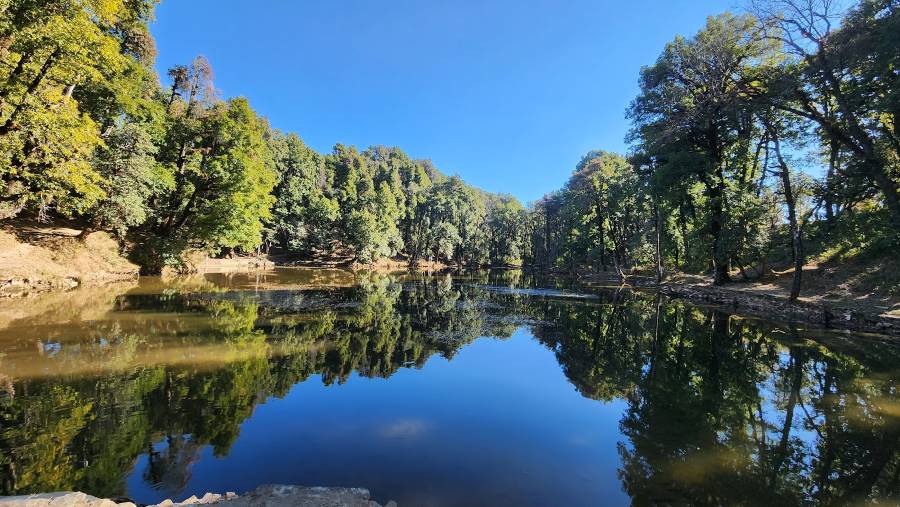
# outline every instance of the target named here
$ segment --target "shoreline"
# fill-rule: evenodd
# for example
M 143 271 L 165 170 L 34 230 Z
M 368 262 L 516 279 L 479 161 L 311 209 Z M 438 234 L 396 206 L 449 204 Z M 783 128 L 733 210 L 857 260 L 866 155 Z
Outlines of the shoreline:
M 861 306 L 848 304 L 848 298 L 829 302 L 800 300 L 790 303 L 787 297 L 776 294 L 754 292 L 751 285 L 746 288 L 726 285 L 714 286 L 707 282 L 670 280 L 657 283 L 653 278 L 644 276 L 629 276 L 623 283 L 616 274 L 606 275 L 592 275 L 580 279 L 591 284 L 605 284 L 641 290 L 654 290 L 666 296 L 722 309 L 737 314 L 784 324 L 807 324 L 824 329 L 871 333 L 900 337 L 900 317 L 865 310 Z
M 558 273 L 499 266 L 480 269 L 521 269 L 530 273 L 573 277 L 577 281 L 598 287 L 621 287 L 657 291 L 664 295 L 700 304 L 712 305 L 735 313 L 787 324 L 807 324 L 822 328 L 900 336 L 900 317 L 881 312 L 873 305 L 861 304 L 849 296 L 827 301 L 806 298 L 790 303 L 787 298 L 759 285 L 745 284 L 714 286 L 703 277 L 691 276 L 665 280 L 659 285 L 653 277 L 638 275 L 627 276 L 623 282 L 615 273 L 594 273 L 580 277 L 569 272 Z M 62 268 L 72 255 L 62 259 L 42 259 L 43 264 L 52 265 L 53 269 L 32 269 L 30 273 L 0 270 L 0 300 L 26 298 L 47 294 L 68 292 L 86 286 L 105 286 L 114 282 L 139 280 L 137 268 L 116 256 L 111 247 L 105 244 L 105 263 L 95 263 L 97 248 L 86 248 L 79 245 L 75 256 L 93 254 L 66 273 Z M 370 264 L 343 264 L 304 262 L 286 262 L 276 257 L 242 256 L 222 259 L 205 258 L 190 267 L 193 274 L 232 273 L 278 269 L 338 269 L 353 273 L 364 271 L 387 273 L 440 273 L 476 268 L 465 268 L 433 262 L 410 265 L 402 259 L 388 259 Z M 42 252 L 40 247 L 23 244 L 19 251 L 9 250 L 7 257 L 29 253 Z M 96 233 L 100 241 L 111 243 L 111 239 Z M 178 277 L 184 274 L 171 273 L 164 276 Z
M 174 502 L 170 499 L 154 504 L 140 504 L 126 498 L 98 498 L 82 492 L 57 492 L 15 496 L 0 497 L 0 507 L 184 507 L 198 505 L 227 505 L 233 507 L 329 507 L 337 506 L 352 507 L 383 507 L 372 499 L 370 492 L 363 488 L 327 487 L 310 487 L 277 484 L 259 486 L 254 490 L 240 495 L 230 492 L 224 494 L 208 493 L 199 498 L 195 495 L 180 502 Z M 396 501 L 388 501 L 384 507 L 397 507 Z

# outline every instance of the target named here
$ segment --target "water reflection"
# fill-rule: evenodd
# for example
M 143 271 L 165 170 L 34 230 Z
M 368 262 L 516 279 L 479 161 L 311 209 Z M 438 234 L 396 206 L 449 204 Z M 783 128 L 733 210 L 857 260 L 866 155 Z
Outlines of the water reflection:
M 580 298 L 578 288 L 557 280 L 535 280 L 516 272 L 478 273 L 460 277 L 353 275 L 342 272 L 288 271 L 263 275 L 217 275 L 175 282 L 150 281 L 117 290 L 66 294 L 0 314 L 0 487 L 3 494 L 76 489 L 107 497 L 136 493 L 128 481 L 134 474 L 165 496 L 187 496 L 198 479 L 192 476 L 205 451 L 225 462 L 259 403 L 283 397 L 314 375 L 325 385 L 341 385 L 353 376 L 388 379 L 401 369 L 421 368 L 432 356 L 452 360 L 462 348 L 484 335 L 504 339 L 524 330 L 554 356 L 567 379 L 584 398 L 580 405 L 565 405 L 574 417 L 601 402 L 615 408 L 616 473 L 588 477 L 626 493 L 633 504 L 844 504 L 876 499 L 897 501 L 900 470 L 900 400 L 896 391 L 900 346 L 878 337 L 835 335 L 781 328 L 642 294 L 602 290 Z M 374 422 L 376 438 L 391 441 L 419 439 L 424 451 L 438 453 L 437 441 L 426 438 L 451 417 L 421 408 L 421 416 Z M 516 453 L 539 452 L 544 460 L 573 465 L 552 483 L 528 478 L 530 488 L 564 489 L 566 477 L 584 474 L 593 457 L 571 458 L 571 450 L 534 444 L 535 448 L 501 447 L 510 453 L 493 457 L 512 464 Z M 530 371 L 525 356 L 509 355 L 502 366 L 515 378 L 459 382 L 460 390 L 441 402 L 462 408 L 473 395 L 501 392 L 503 382 L 527 381 Z M 523 428 L 537 426 L 546 417 L 536 400 L 488 400 L 514 410 L 527 403 L 531 419 L 517 421 Z M 414 499 L 427 484 L 393 482 L 383 497 Z M 455 487 L 469 491 L 468 505 L 497 503 L 497 497 L 479 496 L 477 485 L 462 483 Z M 481 470 L 485 485 L 508 480 L 498 467 Z M 475 413 L 463 431 L 494 431 Z M 559 394 L 572 387 L 543 379 L 540 389 Z M 573 493 L 567 504 L 595 504 L 585 487 L 585 496 Z M 401 456 L 382 458 L 384 467 L 402 469 Z M 398 381 L 395 396 L 413 396 L 413 389 Z M 459 503 L 445 497 L 434 504 Z M 324 454 L 330 441 L 320 436 Z

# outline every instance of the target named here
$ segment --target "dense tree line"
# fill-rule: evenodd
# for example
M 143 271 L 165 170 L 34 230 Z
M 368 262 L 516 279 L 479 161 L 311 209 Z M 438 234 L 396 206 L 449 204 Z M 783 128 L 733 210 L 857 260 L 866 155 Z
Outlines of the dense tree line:
M 264 237 L 267 244 L 277 245 L 299 255 L 338 255 L 355 261 L 368 262 L 399 256 L 412 263 L 435 260 L 462 266 L 514 264 L 520 261 L 521 235 L 520 230 L 525 214 L 523 207 L 514 197 L 487 193 L 467 185 L 459 177 L 447 177 L 427 160 L 413 160 L 397 147 L 373 146 L 361 152 L 355 148 L 337 144 L 332 153 L 323 156 L 306 146 L 297 135 L 274 132 L 270 140 L 279 182 L 274 191 L 276 202 Z
M 798 296 L 805 257 L 804 246 L 814 239 L 820 251 L 837 250 L 884 252 L 896 245 L 900 226 L 900 137 L 896 128 L 900 105 L 900 80 L 896 71 L 900 54 L 900 4 L 892 0 L 862 0 L 847 11 L 838 11 L 832 1 L 760 0 L 752 3 L 747 14 L 710 16 L 704 28 L 690 38 L 678 37 L 667 45 L 655 63 L 641 70 L 640 93 L 627 112 L 634 126 L 628 137 L 634 149 L 628 157 L 593 151 L 583 158 L 564 188 L 533 204 L 526 232 L 529 243 L 526 262 L 548 268 L 622 269 L 640 267 L 661 275 L 663 270 L 711 271 L 718 285 L 737 273 L 762 272 L 768 262 L 784 260 L 795 266 L 792 298 Z M 820 178 L 811 178 L 803 168 L 822 167 Z
M 398 255 L 412 262 L 431 260 L 468 265 L 517 263 L 522 206 L 511 197 L 486 194 L 440 172 L 428 160 L 413 160 L 398 149 L 376 146 L 363 151 L 339 144 L 325 156 L 307 147 L 297 135 L 275 131 L 241 98 L 222 100 L 216 93 L 211 65 L 203 57 L 169 70 L 164 85 L 152 68 L 156 50 L 148 28 L 157 0 L 9 0 L 0 2 L 0 221 L 24 215 L 46 220 L 61 216 L 83 220 L 86 233 L 97 228 L 115 232 L 146 272 L 158 272 L 166 266 L 182 264 L 185 250 L 196 249 L 213 253 L 254 250 L 261 245 L 279 247 L 291 254 L 335 257 L 364 263 Z
M 524 208 L 513 197 L 482 192 L 395 148 L 376 146 L 363 150 L 339 144 L 328 154 L 316 153 L 295 134 L 275 131 L 242 98 L 222 99 L 216 94 L 211 66 L 203 57 L 169 70 L 163 85 L 152 66 L 156 49 L 148 30 L 156 0 L 5 0 L 0 9 L 0 221 L 20 216 L 78 218 L 90 229 L 112 230 L 147 273 L 182 263 L 187 249 L 216 254 L 274 248 L 299 258 L 368 263 L 391 257 L 412 263 L 438 261 L 457 266 L 524 265 L 545 269 L 629 270 L 712 272 L 716 283 L 764 272 L 768 262 L 794 264 L 794 298 L 799 293 L 806 246 L 814 242 L 820 251 L 886 249 L 896 245 L 900 223 L 900 138 L 897 133 L 900 14 L 894 0 L 863 0 L 841 12 L 830 0 L 756 0 L 744 14 L 713 16 L 695 36 L 675 38 L 640 76 L 641 91 L 630 107 L 632 152 L 626 157 L 597 150 L 584 156 L 563 188 Z M 810 167 L 822 167 L 819 179 L 808 176 Z

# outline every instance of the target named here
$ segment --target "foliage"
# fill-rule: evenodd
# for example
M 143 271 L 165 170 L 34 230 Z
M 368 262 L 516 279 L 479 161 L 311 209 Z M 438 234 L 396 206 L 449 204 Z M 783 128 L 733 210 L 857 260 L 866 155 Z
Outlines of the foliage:
M 216 92 L 211 64 L 202 56 L 167 71 L 168 84 L 162 86 L 153 68 L 156 47 L 148 30 L 156 0 L 50 0 L 8 0 L 0 3 L 0 206 L 0 221 L 24 212 L 45 220 L 61 214 L 83 220 L 86 227 L 112 230 L 132 247 L 132 255 L 148 274 L 182 262 L 185 249 L 203 250 L 212 253 L 278 248 L 290 254 L 330 256 L 366 263 L 399 256 L 415 262 L 419 257 L 463 264 L 518 263 L 520 239 L 513 216 L 520 203 L 473 190 L 457 180 L 433 192 L 433 185 L 451 181 L 426 160 L 413 160 L 399 149 L 374 145 L 363 152 L 340 144 L 324 156 L 307 147 L 297 135 L 272 131 L 243 98 L 221 101 Z M 490 256 L 484 215 L 489 208 L 503 215 L 491 221 L 493 244 Z M 444 207 L 445 214 L 437 218 L 426 211 L 433 204 Z
M 627 156 L 593 150 L 580 161 L 564 187 L 525 208 L 511 196 L 485 193 L 439 171 L 430 160 L 415 160 L 396 147 L 372 146 L 364 150 L 338 143 L 327 155 L 315 152 L 295 134 L 272 130 L 244 98 L 221 99 L 214 85 L 213 67 L 203 56 L 168 70 L 164 85 L 154 71 L 155 45 L 149 31 L 156 0 L 0 0 L 0 221 L 23 213 L 43 220 L 64 215 L 116 233 L 148 273 L 182 262 L 187 248 L 218 254 L 274 249 L 294 257 L 366 263 L 392 258 L 414 263 L 432 260 L 459 266 L 524 265 L 542 269 L 616 270 L 619 276 L 657 264 L 657 271 L 712 272 L 715 283 L 766 273 L 769 264 L 793 261 L 798 294 L 806 243 L 823 252 L 845 247 L 840 231 L 867 224 L 858 241 L 888 252 L 900 236 L 900 146 L 896 129 L 898 104 L 897 51 L 900 16 L 894 0 L 863 0 L 843 11 L 832 1 L 753 0 L 746 13 L 713 15 L 696 34 L 671 40 L 654 63 L 640 71 L 640 92 L 630 107 L 632 153 Z M 803 170 L 820 165 L 824 176 L 811 179 Z
M 95 166 L 103 179 L 106 196 L 93 212 L 94 219 L 98 226 L 111 229 L 122 237 L 130 229 L 142 225 L 153 212 L 149 205 L 150 198 L 172 188 L 174 181 L 170 172 L 156 162 L 154 157 L 158 151 L 145 127 L 136 123 L 130 123 L 119 126 L 114 126 L 107 135 L 104 148 L 96 153 Z
M 711 272 L 715 283 L 724 283 L 737 275 L 748 280 L 768 273 L 770 265 L 793 265 L 792 298 L 799 297 L 807 244 L 815 255 L 854 252 L 880 256 L 900 239 L 898 192 L 900 177 L 896 123 L 898 87 L 896 68 L 899 14 L 896 1 L 864 0 L 846 11 L 836 11 L 837 3 L 827 1 L 761 0 L 751 2 L 749 14 L 713 16 L 695 36 L 677 37 L 667 45 L 655 63 L 641 70 L 640 91 L 628 111 L 633 127 L 628 137 L 634 147 L 628 159 L 602 152 L 587 153 L 563 188 L 530 206 L 525 233 L 528 264 L 545 269 L 607 269 L 608 265 L 645 271 L 658 261 L 658 271 Z M 803 171 L 811 169 L 823 173 L 817 179 Z
M 43 216 L 50 207 L 65 215 L 83 213 L 103 197 L 102 178 L 91 164 L 93 152 L 101 143 L 100 128 L 121 109 L 98 111 L 91 99 L 101 95 L 124 95 L 122 88 L 129 80 L 128 75 L 149 50 L 146 25 L 152 12 L 153 1 L 93 0 L 78 2 L 67 0 L 34 1 L 28 0 L 11 0 L 0 4 L 0 93 L 0 178 L 5 189 L 0 197 L 0 219 L 14 216 L 26 207 L 33 207 Z

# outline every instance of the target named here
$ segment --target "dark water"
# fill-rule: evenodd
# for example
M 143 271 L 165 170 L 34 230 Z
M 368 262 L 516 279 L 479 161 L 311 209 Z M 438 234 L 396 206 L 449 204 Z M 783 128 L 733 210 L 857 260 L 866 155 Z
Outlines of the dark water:
M 888 505 L 898 502 L 900 466 L 900 346 L 883 337 L 836 334 L 775 326 L 645 294 L 581 288 L 556 280 L 538 281 L 511 271 L 452 277 L 353 275 L 338 271 L 281 271 L 263 276 L 225 275 L 89 290 L 0 303 L 0 494 L 73 490 L 150 502 L 208 492 L 246 491 L 266 483 L 368 487 L 377 501 L 397 500 L 401 506 L 701 504 L 752 505 L 845 504 L 877 499 Z

